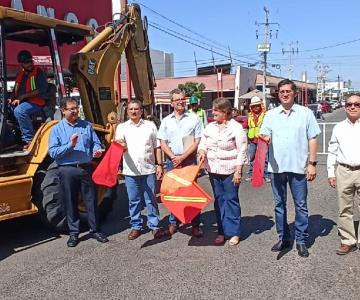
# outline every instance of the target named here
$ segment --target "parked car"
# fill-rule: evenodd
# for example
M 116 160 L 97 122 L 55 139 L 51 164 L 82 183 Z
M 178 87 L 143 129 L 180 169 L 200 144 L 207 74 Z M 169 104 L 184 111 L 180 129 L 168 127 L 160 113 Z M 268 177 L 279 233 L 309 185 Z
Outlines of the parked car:
M 234 116 L 234 120 L 238 122 L 243 125 L 243 123 L 247 120 L 247 116 L 243 116 L 239 115 L 235 117 Z
M 322 108 L 322 112 L 325 113 L 331 113 L 332 111 L 331 103 L 327 101 L 323 101 L 322 103 L 321 101 Z
M 306 106 L 313 112 L 315 117 L 317 117 L 317 109 L 318 105 L 317 103 L 313 103 Z
M 329 101 L 332 108 L 332 110 L 334 110 L 340 107 L 339 101 L 335 99 L 333 99 Z
M 207 109 L 205 110 L 208 123 L 213 122 L 214 120 L 214 115 L 213 117 L 212 109 Z

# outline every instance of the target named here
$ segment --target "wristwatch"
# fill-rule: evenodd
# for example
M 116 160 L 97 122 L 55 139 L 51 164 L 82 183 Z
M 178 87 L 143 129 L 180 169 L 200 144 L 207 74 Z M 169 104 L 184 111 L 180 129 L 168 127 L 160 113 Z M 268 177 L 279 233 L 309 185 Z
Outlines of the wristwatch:
M 313 165 L 311 166 L 316 166 L 317 165 L 317 161 L 308 161 L 308 164 Z

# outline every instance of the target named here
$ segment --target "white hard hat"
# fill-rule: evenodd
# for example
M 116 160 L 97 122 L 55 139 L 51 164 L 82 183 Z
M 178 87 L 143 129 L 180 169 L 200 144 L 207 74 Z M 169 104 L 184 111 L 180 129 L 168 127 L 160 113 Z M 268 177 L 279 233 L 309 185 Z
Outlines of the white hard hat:
M 259 105 L 261 105 L 263 102 L 260 97 L 256 96 L 255 96 L 251 98 L 250 106 Z

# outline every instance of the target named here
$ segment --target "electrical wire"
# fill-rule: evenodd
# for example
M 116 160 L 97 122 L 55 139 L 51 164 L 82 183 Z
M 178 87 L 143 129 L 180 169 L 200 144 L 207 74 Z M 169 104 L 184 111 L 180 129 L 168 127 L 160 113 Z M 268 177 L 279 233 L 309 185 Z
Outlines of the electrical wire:
M 250 63 L 249 62 L 238 59 L 235 59 L 231 57 L 228 55 L 224 55 L 224 54 L 205 47 L 201 45 L 195 43 L 170 32 L 159 27 L 155 25 L 151 24 L 148 25 L 162 32 L 174 37 L 187 43 L 202 49 L 213 53 L 223 57 L 226 57 L 227 59 L 231 59 L 246 65 Z

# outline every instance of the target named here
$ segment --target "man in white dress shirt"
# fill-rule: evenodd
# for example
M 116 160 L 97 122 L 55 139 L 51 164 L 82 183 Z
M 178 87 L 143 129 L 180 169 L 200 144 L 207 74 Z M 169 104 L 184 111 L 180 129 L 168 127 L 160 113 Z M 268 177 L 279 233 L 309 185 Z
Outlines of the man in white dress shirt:
M 154 238 L 161 238 L 164 234 L 159 228 L 159 213 L 158 206 L 155 195 L 155 190 L 156 180 L 162 176 L 162 158 L 160 144 L 157 138 L 157 129 L 155 125 L 152 121 L 144 120 L 142 118 L 143 109 L 140 101 L 136 100 L 131 100 L 128 105 L 128 112 L 129 120 L 117 126 L 116 131 L 115 140 L 127 148 L 127 150 L 124 154 L 123 159 L 123 172 L 129 200 L 129 207 L 131 230 L 128 236 L 128 240 L 134 240 L 140 236 L 143 225 L 143 220 L 141 214 L 141 200 L 144 198 L 147 210 L 148 226 L 152 231 Z
M 341 240 L 341 244 L 336 253 L 340 255 L 345 255 L 357 249 L 357 243 L 360 237 L 356 238 L 353 208 L 360 209 L 360 116 L 360 94 L 352 94 L 347 98 L 345 107 L 347 118 L 343 121 L 339 123 L 334 127 L 328 149 L 327 167 L 328 173 L 328 181 L 331 187 L 337 187 L 339 212 L 338 223 L 338 230 Z M 335 173 L 335 165 L 337 161 L 338 166 Z

